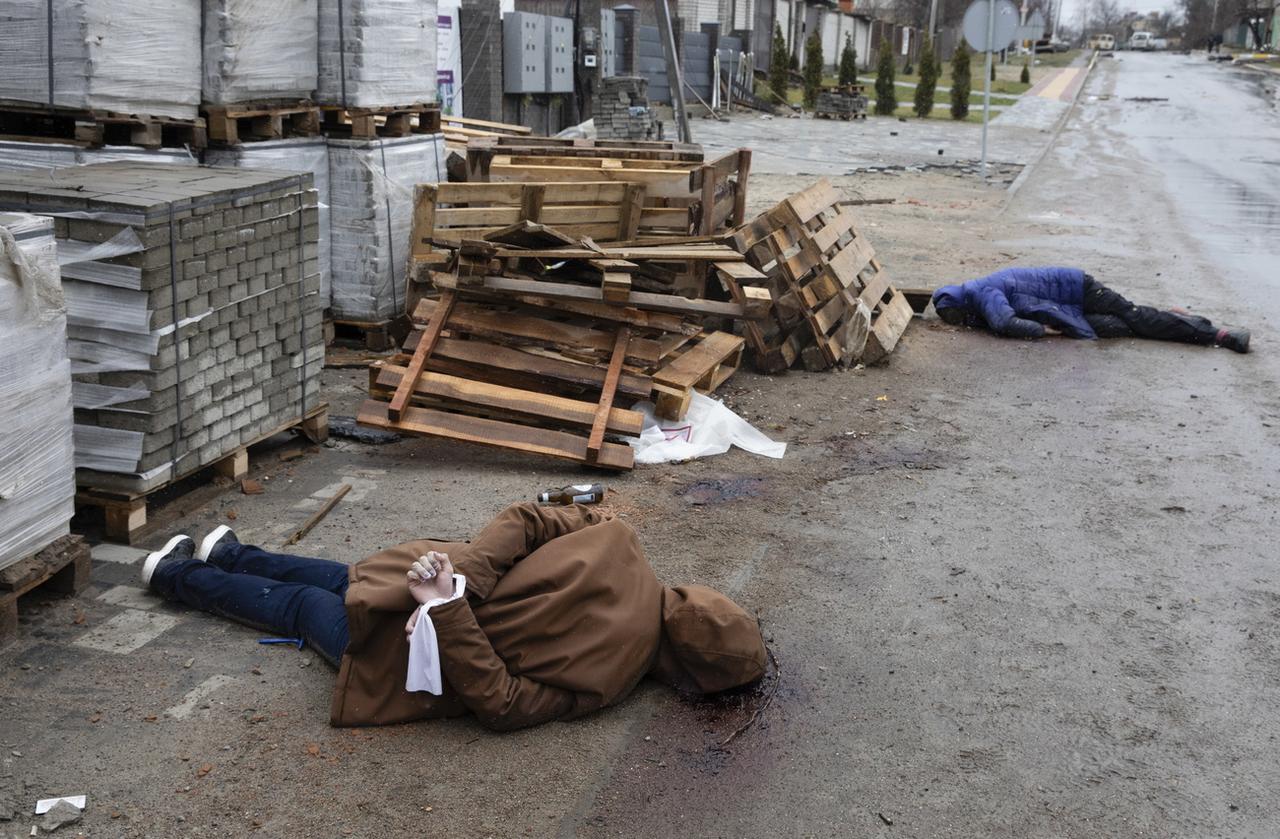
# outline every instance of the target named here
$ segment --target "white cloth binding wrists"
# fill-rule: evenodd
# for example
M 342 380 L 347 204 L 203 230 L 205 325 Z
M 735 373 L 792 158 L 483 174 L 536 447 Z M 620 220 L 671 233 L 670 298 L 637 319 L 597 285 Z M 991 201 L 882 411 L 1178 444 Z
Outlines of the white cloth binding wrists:
M 409 640 L 409 655 L 405 689 L 410 692 L 425 691 L 437 696 L 442 694 L 443 684 L 436 631 L 428 613 L 432 607 L 454 601 L 465 595 L 466 581 L 465 575 L 453 574 L 454 594 L 447 598 L 434 598 L 421 605 L 418 610 L 418 619 Z

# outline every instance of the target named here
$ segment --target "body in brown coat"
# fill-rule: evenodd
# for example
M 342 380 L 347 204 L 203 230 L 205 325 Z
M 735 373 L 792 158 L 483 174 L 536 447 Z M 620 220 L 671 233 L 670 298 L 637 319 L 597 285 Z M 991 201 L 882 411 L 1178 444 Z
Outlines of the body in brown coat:
M 624 698 L 647 673 L 678 688 L 707 693 L 747 684 L 764 674 L 765 649 L 755 620 L 722 594 L 703 587 L 664 588 L 651 569 L 631 527 L 583 506 L 552 508 L 523 503 L 503 510 L 470 544 L 418 540 L 387 549 L 352 566 L 345 603 L 351 638 L 340 667 L 331 708 L 331 723 L 340 726 L 388 724 L 473 713 L 486 727 L 510 729 L 584 715 Z M 408 656 L 404 624 L 417 605 L 407 589 L 406 574 L 412 563 L 430 550 L 449 554 L 456 571 L 467 578 L 466 597 L 431 608 L 446 688 L 441 696 L 404 690 Z

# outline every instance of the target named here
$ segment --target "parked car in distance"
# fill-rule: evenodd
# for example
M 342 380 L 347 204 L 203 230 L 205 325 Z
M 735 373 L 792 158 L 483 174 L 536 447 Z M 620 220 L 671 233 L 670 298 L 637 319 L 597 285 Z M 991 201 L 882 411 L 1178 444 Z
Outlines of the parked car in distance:
M 1089 48 L 1103 52 L 1110 52 L 1115 50 L 1115 38 L 1110 34 L 1099 34 L 1091 37 L 1089 41 Z
M 1149 51 L 1155 49 L 1154 44 L 1154 37 L 1152 33 L 1147 31 L 1139 31 L 1133 33 L 1128 42 L 1128 49 L 1138 51 Z

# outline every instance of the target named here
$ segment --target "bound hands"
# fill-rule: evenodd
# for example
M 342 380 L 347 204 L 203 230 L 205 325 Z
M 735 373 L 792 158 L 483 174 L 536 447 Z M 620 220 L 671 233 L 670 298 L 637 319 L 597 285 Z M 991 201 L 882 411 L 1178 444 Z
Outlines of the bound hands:
M 447 554 L 431 551 L 413 563 L 407 574 L 409 592 L 419 604 L 424 604 L 433 599 L 446 599 L 452 596 L 454 592 L 453 567 Z M 405 626 L 406 637 L 413 634 L 421 608 L 414 610 Z

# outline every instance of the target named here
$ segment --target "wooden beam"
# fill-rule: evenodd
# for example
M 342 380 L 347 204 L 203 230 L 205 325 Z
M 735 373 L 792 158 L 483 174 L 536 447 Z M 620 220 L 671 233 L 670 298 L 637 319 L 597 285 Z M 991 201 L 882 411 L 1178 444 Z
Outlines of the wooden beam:
M 759 319 L 767 316 L 768 307 L 759 292 L 769 293 L 765 290 L 756 289 L 746 305 L 733 302 L 692 299 L 669 294 L 631 291 L 625 299 L 608 300 L 601 289 L 574 284 L 491 276 L 484 278 L 483 288 L 488 291 L 561 299 L 590 303 L 608 302 L 648 311 L 697 316 L 719 316 L 740 319 Z
M 388 417 L 393 421 L 399 421 L 405 408 L 408 404 L 419 376 L 422 372 L 427 358 L 434 348 L 452 311 L 456 297 L 452 290 L 443 291 L 408 367 L 387 408 Z
M 412 406 L 406 409 L 402 421 L 392 423 L 387 416 L 386 403 L 371 399 L 364 402 L 358 414 L 359 424 L 415 435 L 444 438 L 512 450 L 567 459 L 587 463 L 587 438 L 569 433 L 529 427 L 523 425 Z M 632 469 L 634 463 L 634 452 L 630 445 L 604 442 L 592 466 L 620 470 Z
M 618 329 L 606 377 L 587 444 L 587 457 L 590 462 L 596 462 L 600 455 L 608 419 L 610 415 L 617 386 L 630 338 L 630 328 L 623 324 Z

